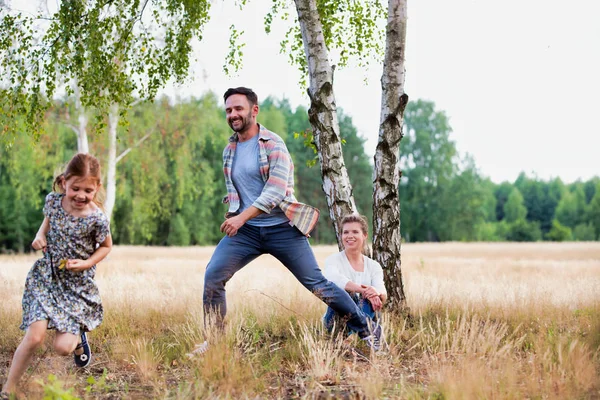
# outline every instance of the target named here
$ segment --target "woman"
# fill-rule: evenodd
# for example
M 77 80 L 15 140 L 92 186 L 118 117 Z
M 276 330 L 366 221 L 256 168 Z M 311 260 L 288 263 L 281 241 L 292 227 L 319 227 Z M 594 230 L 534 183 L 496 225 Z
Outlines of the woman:
M 384 285 L 382 268 L 379 263 L 365 255 L 367 251 L 368 224 L 365 217 L 357 214 L 351 214 L 343 217 L 341 231 L 344 250 L 329 257 L 325 260 L 324 274 L 326 278 L 347 291 L 365 314 L 373 320 L 377 322 L 377 315 L 387 298 L 387 293 Z M 329 306 L 323 318 L 327 330 L 331 331 L 334 325 L 344 326 L 334 322 L 339 316 Z

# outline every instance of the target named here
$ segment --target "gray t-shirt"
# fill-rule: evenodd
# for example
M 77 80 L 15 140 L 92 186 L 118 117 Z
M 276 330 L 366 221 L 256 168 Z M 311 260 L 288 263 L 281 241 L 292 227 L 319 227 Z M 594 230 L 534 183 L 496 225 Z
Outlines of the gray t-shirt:
M 240 197 L 240 207 L 238 211 L 240 213 L 252 205 L 256 199 L 260 196 L 265 185 L 259 170 L 259 150 L 258 135 L 256 135 L 248 141 L 242 142 L 238 142 L 236 148 L 232 166 L 232 181 Z M 272 226 L 281 224 L 290 221 L 279 207 L 274 207 L 270 214 L 263 213 L 248 221 L 247 224 L 254 226 Z

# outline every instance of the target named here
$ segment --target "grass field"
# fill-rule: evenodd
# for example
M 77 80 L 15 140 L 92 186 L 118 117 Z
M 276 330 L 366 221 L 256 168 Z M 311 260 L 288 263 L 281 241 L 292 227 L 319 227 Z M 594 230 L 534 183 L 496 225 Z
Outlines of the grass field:
M 101 327 L 89 335 L 95 359 L 86 371 L 75 370 L 71 358 L 53 355 L 49 335 L 46 348 L 39 351 L 21 386 L 24 398 L 41 398 L 46 395 L 65 398 L 298 398 L 507 399 L 600 399 L 600 243 L 450 244 L 408 244 L 403 246 L 403 275 L 411 318 L 383 314 L 388 350 L 365 359 L 348 350 L 355 338 L 328 338 L 319 321 L 326 307 L 304 289 L 282 265 L 269 256 L 260 257 L 240 272 L 228 283 L 228 322 L 225 334 L 203 328 L 202 302 L 203 273 L 214 248 L 170 248 L 117 247 L 99 267 L 97 278 L 105 307 L 105 320 Z M 36 255 L 0 257 L 0 380 L 4 380 L 12 354 L 20 340 L 21 296 L 25 277 Z M 184 355 L 205 338 L 212 344 L 209 352 L 190 361 Z M 320 261 L 337 249 L 333 247 L 314 247 Z

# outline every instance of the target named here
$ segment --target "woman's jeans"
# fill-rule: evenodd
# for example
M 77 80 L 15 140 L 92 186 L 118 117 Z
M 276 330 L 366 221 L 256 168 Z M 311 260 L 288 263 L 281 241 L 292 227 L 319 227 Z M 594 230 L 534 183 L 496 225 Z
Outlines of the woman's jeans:
M 355 293 L 350 296 L 355 303 L 368 318 L 377 323 L 378 313 L 375 312 L 371 304 L 367 299 L 363 298 L 360 294 Z M 330 307 L 328 307 L 323 317 L 323 322 L 327 331 L 331 333 L 335 327 L 340 329 L 340 324 L 344 321 L 344 318 L 338 314 L 335 310 Z M 348 334 L 355 332 L 352 328 L 348 327 Z
M 225 236 L 218 244 L 208 265 L 205 273 L 203 301 L 205 316 L 213 312 L 217 320 L 217 325 L 221 327 L 227 311 L 225 285 L 237 271 L 262 254 L 271 254 L 281 262 L 298 280 L 305 287 L 311 291 L 337 313 L 345 318 L 348 328 L 364 337 L 369 335 L 369 329 L 366 316 L 352 299 L 348 293 L 325 278 L 320 269 L 307 239 L 298 229 L 285 222 L 279 225 L 267 227 L 257 227 L 244 224 L 233 237 Z M 271 280 L 270 276 L 263 276 L 263 280 Z

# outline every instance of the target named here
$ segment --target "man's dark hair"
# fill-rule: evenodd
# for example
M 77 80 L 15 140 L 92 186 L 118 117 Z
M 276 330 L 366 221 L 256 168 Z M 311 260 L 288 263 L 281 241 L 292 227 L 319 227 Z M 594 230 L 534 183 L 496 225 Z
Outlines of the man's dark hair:
M 224 101 L 226 101 L 228 97 L 229 97 L 236 94 L 240 94 L 245 95 L 249 102 L 251 106 L 259 104 L 258 103 L 258 98 L 256 94 L 252 89 L 244 87 L 238 87 L 236 88 L 230 88 L 225 92 L 224 97 Z

